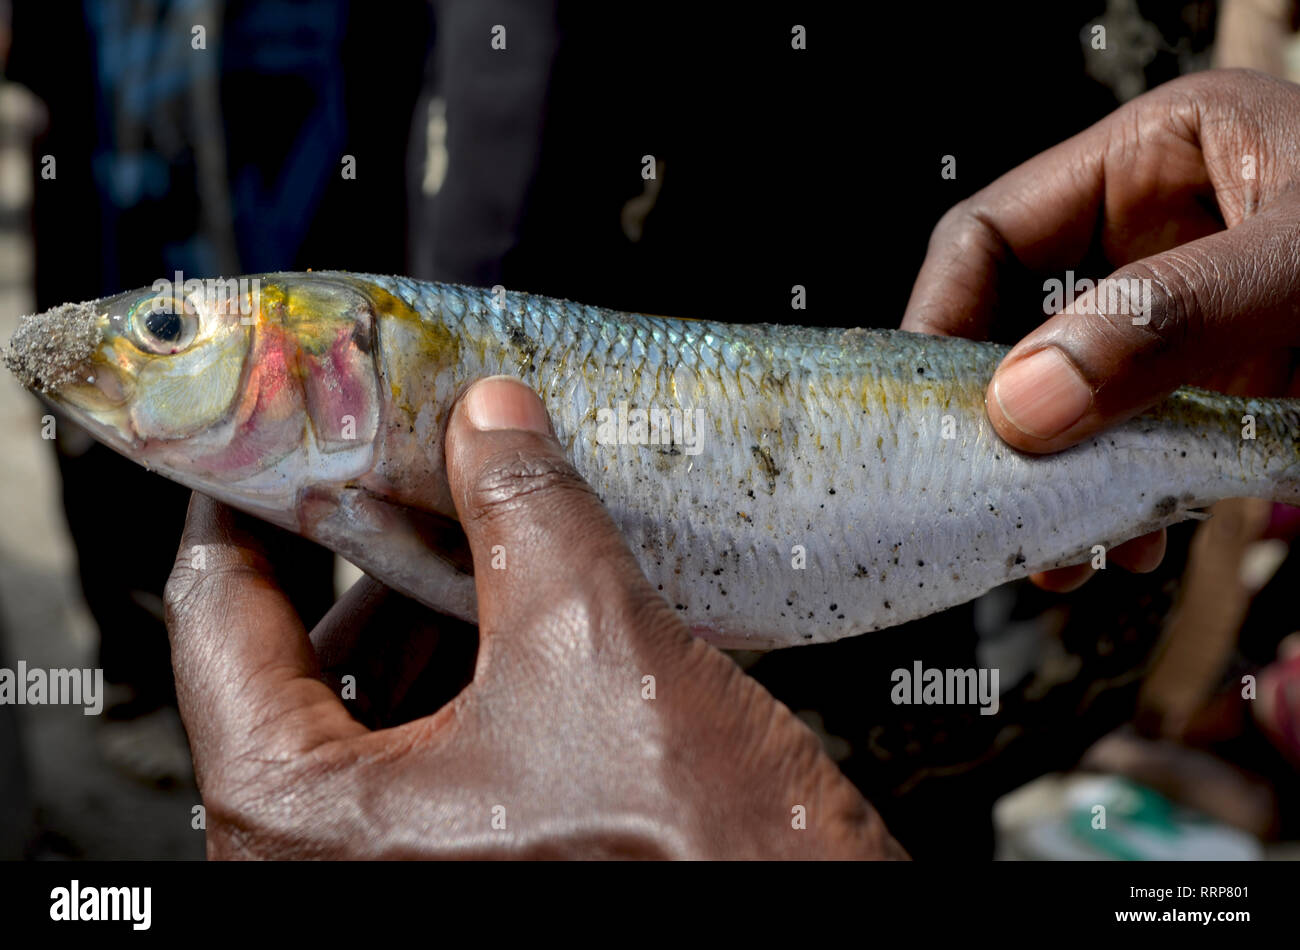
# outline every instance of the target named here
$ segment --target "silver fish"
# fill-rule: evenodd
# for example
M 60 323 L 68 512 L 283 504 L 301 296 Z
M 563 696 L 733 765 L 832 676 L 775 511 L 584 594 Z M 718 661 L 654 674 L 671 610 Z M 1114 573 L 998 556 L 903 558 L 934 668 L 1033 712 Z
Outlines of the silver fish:
M 1005 347 L 891 331 L 732 325 L 623 313 L 535 296 L 335 271 L 246 278 L 226 294 L 138 291 L 25 318 L 5 359 L 11 369 L 106 444 L 178 482 L 314 539 L 385 583 L 444 613 L 475 619 L 473 579 L 445 479 L 442 444 L 449 408 L 468 382 L 502 372 L 522 379 L 541 395 L 568 456 L 606 504 L 650 579 L 695 631 L 717 645 L 753 649 L 831 641 L 891 626 L 968 601 L 997 585 L 1038 571 L 1085 561 L 1134 536 L 1184 520 L 1218 499 L 1241 496 L 1300 501 L 1300 407 L 1288 400 L 1241 399 L 1185 388 L 1148 412 L 1066 452 L 1042 458 L 1019 453 L 997 439 L 984 410 L 984 391 Z

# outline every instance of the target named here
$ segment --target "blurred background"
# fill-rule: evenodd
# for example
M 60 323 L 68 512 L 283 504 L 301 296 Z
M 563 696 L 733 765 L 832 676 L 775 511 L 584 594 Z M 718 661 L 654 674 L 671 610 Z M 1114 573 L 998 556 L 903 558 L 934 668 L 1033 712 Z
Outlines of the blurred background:
M 858 9 L 783 2 L 728 17 L 673 3 L 634 5 L 537 0 L 218 2 L 214 0 L 0 0 L 0 337 L 7 339 L 20 314 L 147 285 L 180 269 L 187 278 L 312 268 L 381 272 L 524 290 L 627 310 L 740 322 L 790 322 L 790 287 L 808 288 L 803 322 L 835 326 L 896 326 L 935 221 L 951 204 L 1162 81 L 1220 64 L 1300 76 L 1293 0 L 864 4 Z M 1164 567 L 1142 578 L 1106 570 L 1074 595 L 1049 595 L 1020 583 L 933 618 L 837 644 L 735 658 L 810 724 L 915 858 L 1299 858 L 1300 613 L 1290 592 L 1300 577 L 1294 510 L 1244 500 L 1219 505 L 1210 521 L 1173 528 Z M 102 667 L 109 693 L 100 717 L 73 706 L 0 706 L 0 858 L 194 858 L 205 851 L 191 811 L 199 802 L 174 697 L 161 600 L 189 493 L 122 460 L 63 422 L 54 441 L 40 438 L 43 407 L 7 377 L 0 379 L 0 667 Z M 932 668 L 998 667 L 1002 711 L 891 705 L 888 673 L 917 659 Z M 356 572 L 303 541 L 290 587 L 309 626 Z M 1042 278 L 1027 274 L 998 337 L 1010 343 L 1042 314 Z M 1090 834 L 1096 803 L 1106 804 L 1111 835 Z M 806 28 L 807 49 L 791 48 L 794 25 Z M 641 178 L 645 155 L 656 157 L 656 179 Z M 947 155 L 956 157 L 956 179 L 938 174 Z

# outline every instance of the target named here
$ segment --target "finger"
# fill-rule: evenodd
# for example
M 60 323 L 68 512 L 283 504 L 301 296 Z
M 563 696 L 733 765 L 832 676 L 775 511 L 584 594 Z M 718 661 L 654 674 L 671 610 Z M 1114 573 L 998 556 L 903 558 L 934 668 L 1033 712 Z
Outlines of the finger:
M 1145 573 L 1155 570 L 1163 559 L 1166 548 L 1166 531 L 1162 529 L 1120 544 L 1107 553 L 1108 560 L 1125 569 L 1135 573 Z M 1057 593 L 1067 593 L 1079 588 L 1096 573 L 1090 561 L 1031 575 L 1030 580 L 1042 589 Z
M 347 589 L 310 633 L 310 640 L 321 669 L 327 670 L 344 665 L 367 641 L 366 629 L 384 609 L 392 598 L 399 596 L 389 588 L 364 574 Z
M 1030 575 L 1029 579 L 1037 586 L 1044 590 L 1055 593 L 1067 593 L 1077 589 L 1091 579 L 1095 572 L 1090 564 L 1085 563 L 1051 570 Z
M 478 638 L 474 626 L 441 615 L 369 577 L 363 577 L 353 584 L 309 635 L 326 680 L 346 701 L 351 715 L 375 729 L 432 713 L 456 695 L 472 678 Z
M 1235 74 L 1233 95 L 1223 93 L 1224 75 L 1188 76 L 1139 97 L 1079 134 L 1025 162 L 953 208 L 937 225 L 904 315 L 903 330 L 984 338 L 997 308 L 1003 276 L 1012 265 L 1034 273 L 1058 273 L 1081 264 L 1096 249 L 1116 266 L 1167 250 L 1221 230 L 1225 218 L 1235 224 L 1253 206 L 1239 177 L 1240 154 L 1261 152 L 1279 99 L 1291 99 L 1288 88 L 1262 77 Z M 1290 186 L 1285 161 L 1271 162 L 1254 182 L 1258 207 Z M 1263 103 L 1243 115 L 1242 100 Z M 1208 124 L 1215 134 L 1202 134 Z
M 1134 538 L 1117 546 L 1107 553 L 1108 560 L 1132 573 L 1148 573 L 1155 570 L 1163 560 L 1167 544 L 1167 531 L 1161 530 Z
M 1300 312 L 1300 257 L 1294 250 L 1300 240 L 1300 205 L 1294 200 L 1278 204 L 1235 228 L 1125 266 L 1017 344 L 1000 365 L 990 384 L 986 400 L 991 421 L 1004 440 L 1025 452 L 1058 451 L 1144 410 L 1196 374 L 1198 367 L 1234 360 L 1250 349 L 1287 346 L 1297 339 L 1296 320 Z
M 507 377 L 495 377 L 474 383 L 453 410 L 445 440 L 449 487 L 473 554 L 481 631 L 487 636 L 535 628 L 537 619 L 549 612 L 566 614 L 553 627 L 558 630 L 594 630 L 631 610 L 667 608 L 651 588 L 614 523 L 591 489 L 567 461 L 551 430 L 546 411 L 537 395 L 521 382 Z
M 192 497 L 178 556 L 164 593 L 180 709 L 191 741 L 199 776 L 224 759 L 255 753 L 262 756 L 302 751 L 319 743 L 366 730 L 350 718 L 341 702 L 318 677 L 315 655 L 289 599 L 275 581 L 259 534 L 270 529 L 196 492 Z
M 1032 270 L 1055 270 L 1072 266 L 1085 256 L 1091 243 L 1103 192 L 1101 133 L 1096 126 L 1022 164 L 947 212 L 935 227 L 900 327 L 907 331 L 985 339 L 999 301 L 1000 282 L 1012 261 Z

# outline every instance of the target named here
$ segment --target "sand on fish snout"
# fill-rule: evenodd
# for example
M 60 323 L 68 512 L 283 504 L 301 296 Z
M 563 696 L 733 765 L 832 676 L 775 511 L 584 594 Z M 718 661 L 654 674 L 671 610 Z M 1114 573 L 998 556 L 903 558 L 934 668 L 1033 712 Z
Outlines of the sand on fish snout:
M 90 302 L 61 305 L 42 314 L 23 316 L 3 356 L 3 363 L 27 389 L 45 393 L 56 392 L 73 381 L 84 380 L 80 371 L 101 343 L 102 335 L 98 322 L 98 314 Z

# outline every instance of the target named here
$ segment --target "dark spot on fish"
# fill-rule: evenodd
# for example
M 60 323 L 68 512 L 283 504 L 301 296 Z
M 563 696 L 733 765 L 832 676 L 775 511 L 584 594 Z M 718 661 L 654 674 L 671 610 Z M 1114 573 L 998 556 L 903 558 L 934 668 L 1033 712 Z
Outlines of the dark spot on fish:
M 1007 563 L 1008 567 L 1012 567 L 1020 565 L 1026 562 L 1026 559 L 1022 548 L 1017 550 L 1016 554 L 1009 557 Z
M 1173 496 L 1166 496 L 1159 500 L 1156 504 L 1153 510 L 1153 518 L 1162 519 L 1172 516 L 1176 512 L 1178 505 L 1177 499 Z
M 921 375 L 922 375 L 926 372 L 924 367 L 917 367 L 916 372 Z
M 838 609 L 838 605 L 834 603 L 832 603 L 829 608 L 830 611 L 835 611 Z
M 857 564 L 854 576 L 858 578 L 864 578 L 869 576 L 867 569 L 862 564 Z
M 531 346 L 536 348 L 532 341 L 522 329 L 513 325 L 507 328 L 507 334 L 511 344 L 521 349 L 527 349 Z
M 539 348 L 537 342 L 532 339 L 518 326 L 511 325 L 507 329 L 507 334 L 509 341 L 519 352 L 517 360 L 518 369 L 521 373 L 527 368 L 531 366 L 534 356 Z
M 917 562 L 917 566 L 920 567 L 924 567 L 926 563 L 922 560 L 918 560 Z
M 883 602 L 883 605 L 885 609 L 892 609 L 891 603 L 887 600 Z
M 774 463 L 768 450 L 764 447 L 753 445 L 751 451 L 760 469 L 766 478 L 767 484 L 767 490 L 769 494 L 774 494 L 776 485 L 776 479 L 780 474 L 780 470 Z
M 831 495 L 835 495 L 837 491 L 833 488 L 829 488 L 828 490 L 828 494 Z
M 764 389 L 783 389 L 787 386 L 789 378 L 789 372 L 788 370 L 779 376 L 774 375 L 769 369 L 763 373 L 761 383 Z

